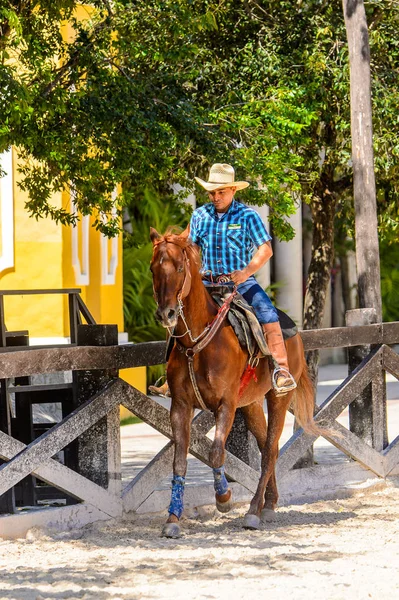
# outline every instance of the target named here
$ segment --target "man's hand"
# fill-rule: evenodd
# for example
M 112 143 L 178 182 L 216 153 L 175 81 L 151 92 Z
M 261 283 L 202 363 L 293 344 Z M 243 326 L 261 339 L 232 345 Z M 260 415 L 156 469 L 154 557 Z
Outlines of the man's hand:
M 246 281 L 250 276 L 254 274 L 269 260 L 273 253 L 270 241 L 259 246 L 250 263 L 243 269 L 232 272 L 231 276 L 231 280 L 237 285 L 238 285 Z
M 244 270 L 239 270 L 231 272 L 231 281 L 233 281 L 235 285 L 238 285 L 244 282 L 248 279 L 250 275 L 245 268 Z

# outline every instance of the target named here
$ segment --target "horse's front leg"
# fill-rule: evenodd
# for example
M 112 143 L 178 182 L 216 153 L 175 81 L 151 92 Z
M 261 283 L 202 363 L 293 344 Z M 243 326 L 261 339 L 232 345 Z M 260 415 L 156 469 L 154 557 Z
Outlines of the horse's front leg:
M 184 493 L 185 479 L 187 467 L 187 456 L 190 438 L 190 434 L 191 424 L 194 412 L 192 407 L 181 402 L 176 402 L 172 401 L 170 416 L 173 436 L 175 447 L 173 467 L 173 473 L 171 499 L 169 507 L 169 517 L 162 531 L 162 535 L 167 537 L 176 538 L 180 536 L 181 530 L 179 522 L 184 508 Z
M 232 509 L 232 502 L 231 498 L 232 494 L 231 489 L 229 488 L 224 469 L 225 455 L 225 446 L 227 438 L 231 430 L 234 421 L 235 413 L 235 408 L 232 404 L 222 403 L 217 411 L 215 416 L 216 424 L 215 435 L 210 454 L 210 462 L 213 469 L 216 506 L 219 511 L 225 513 Z

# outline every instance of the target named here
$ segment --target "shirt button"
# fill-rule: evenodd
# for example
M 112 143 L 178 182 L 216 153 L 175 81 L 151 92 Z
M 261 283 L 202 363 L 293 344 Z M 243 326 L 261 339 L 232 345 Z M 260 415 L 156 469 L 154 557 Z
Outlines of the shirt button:
M 218 263 L 222 262 L 220 261 L 222 260 L 217 260 Z

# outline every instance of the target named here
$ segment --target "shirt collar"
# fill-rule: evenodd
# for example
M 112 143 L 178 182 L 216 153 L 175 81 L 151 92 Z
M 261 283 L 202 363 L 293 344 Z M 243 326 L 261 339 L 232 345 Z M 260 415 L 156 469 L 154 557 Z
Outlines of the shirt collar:
M 207 205 L 209 214 L 216 220 L 219 220 L 217 212 L 213 202 L 209 202 Z M 236 211 L 238 206 L 238 203 L 234 198 L 228 210 L 223 216 L 225 215 L 229 215 L 231 216 Z

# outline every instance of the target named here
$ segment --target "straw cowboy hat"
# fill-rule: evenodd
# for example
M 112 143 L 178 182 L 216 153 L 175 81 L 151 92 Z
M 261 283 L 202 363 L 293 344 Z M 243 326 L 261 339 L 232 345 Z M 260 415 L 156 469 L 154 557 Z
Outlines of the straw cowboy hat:
M 207 182 L 195 176 L 195 179 L 203 188 L 209 192 L 228 187 L 234 187 L 238 190 L 244 189 L 250 185 L 248 182 L 242 181 L 235 181 L 235 173 L 234 169 L 231 165 L 216 163 L 210 169 L 208 180 Z

